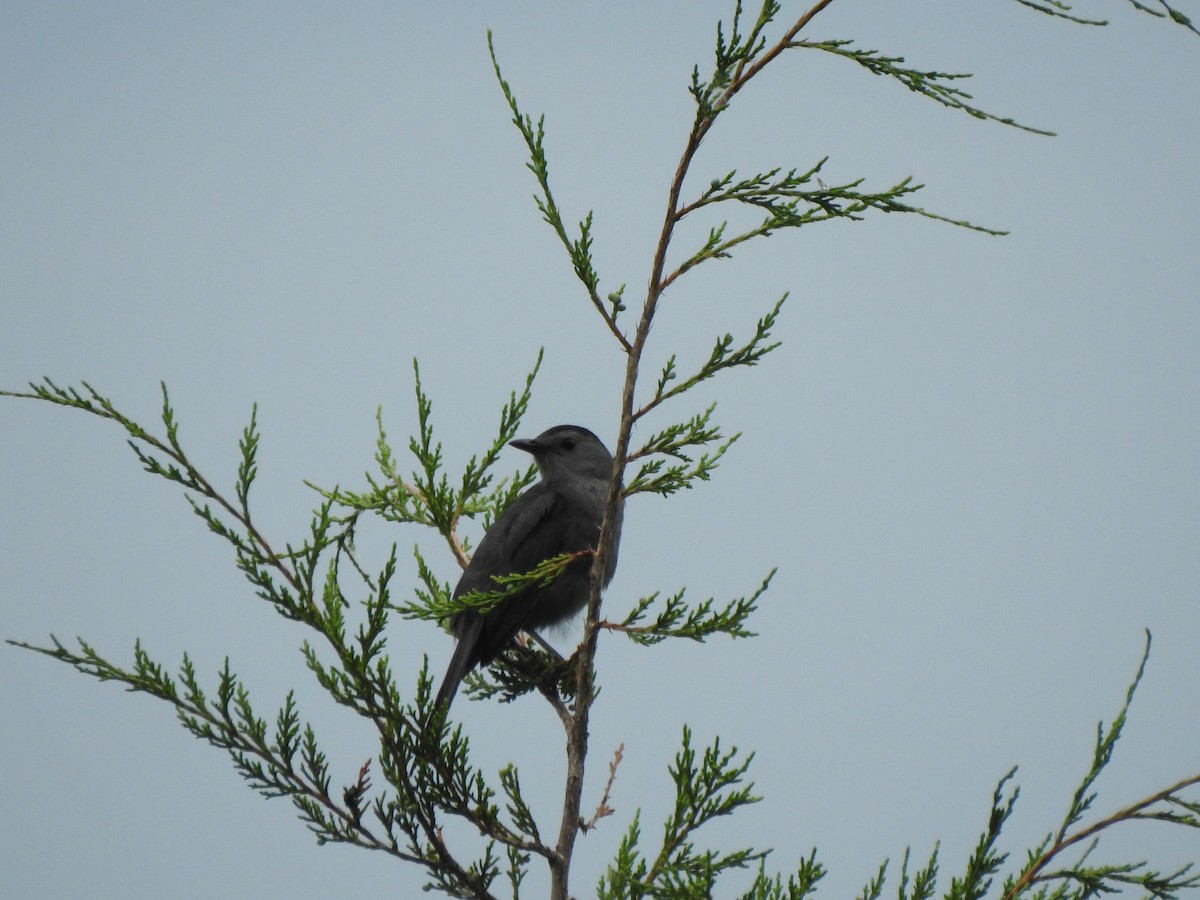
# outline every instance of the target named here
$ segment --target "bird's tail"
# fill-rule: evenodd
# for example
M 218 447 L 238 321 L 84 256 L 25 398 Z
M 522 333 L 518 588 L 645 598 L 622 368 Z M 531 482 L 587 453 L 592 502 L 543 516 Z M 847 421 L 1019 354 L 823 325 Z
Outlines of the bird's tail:
M 473 657 L 483 621 L 478 617 L 473 617 L 463 629 L 434 702 L 433 711 L 445 713 L 455 697 L 460 683 L 467 673 L 475 665 Z

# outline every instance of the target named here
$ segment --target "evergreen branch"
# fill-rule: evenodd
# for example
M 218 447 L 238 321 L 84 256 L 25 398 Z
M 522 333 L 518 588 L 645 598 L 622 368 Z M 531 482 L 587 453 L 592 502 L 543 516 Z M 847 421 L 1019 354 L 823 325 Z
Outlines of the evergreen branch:
M 1095 20 L 1079 17 L 1070 13 L 1072 6 L 1059 0 L 1042 0 L 1038 3 L 1033 0 L 1016 0 L 1017 3 L 1052 17 L 1064 19 L 1079 24 L 1098 26 L 1105 26 L 1109 24 L 1107 20 Z
M 567 710 L 562 700 L 574 698 L 571 676 L 577 657 L 564 659 L 535 633 L 526 633 L 524 638 L 519 637 L 487 666 L 468 673 L 464 680 L 464 693 L 476 700 L 495 698 L 504 703 L 510 703 L 516 699 L 536 690 L 545 695 L 561 718 Z
M 1077 896 L 1090 897 L 1105 893 L 1114 893 L 1129 885 L 1142 888 L 1148 896 L 1169 900 L 1177 897 L 1181 891 L 1200 887 L 1200 875 L 1187 875 L 1191 868 L 1190 864 L 1174 872 L 1165 874 L 1154 870 L 1144 870 L 1144 863 L 1089 867 L 1078 866 L 1067 870 L 1045 873 L 1036 880 L 1041 882 L 1058 881 L 1061 887 L 1069 883 L 1077 886 Z
M 361 492 L 350 491 L 337 487 L 326 489 L 308 481 L 303 482 L 323 497 L 351 511 L 341 519 L 352 533 L 362 512 L 372 512 L 389 522 L 419 524 L 437 528 L 425 508 L 423 495 L 400 474 L 382 420 L 382 407 L 377 407 L 375 416 L 377 429 L 375 460 L 383 477 L 377 480 L 369 471 L 365 476 L 370 490 Z
M 640 825 L 640 809 L 635 814 L 620 843 L 615 858 L 599 881 L 597 887 L 597 900 L 625 900 L 644 896 L 648 891 L 646 877 L 649 867 L 637 848 L 641 836 Z
M 420 700 L 410 717 L 427 722 L 422 731 L 405 731 L 381 755 L 381 764 L 394 771 L 392 777 L 408 785 L 404 793 L 428 810 L 429 825 L 440 834 L 434 818 L 435 809 L 468 821 L 490 841 L 526 854 L 535 854 L 550 859 L 555 852 L 541 841 L 531 812 L 521 793 L 518 772 L 511 765 L 500 771 L 500 782 L 509 802 L 508 811 L 513 824 L 505 824 L 496 801 L 496 793 L 488 784 L 482 772 L 470 765 L 469 744 L 459 725 L 451 729 L 445 721 L 444 710 L 433 710 L 430 688 L 423 673 Z M 480 881 L 493 879 L 499 870 L 485 857 L 473 864 Z
M 625 497 L 647 491 L 665 496 L 693 487 L 695 482 L 708 481 L 725 453 L 739 437 L 739 433 L 725 439 L 717 426 L 709 424 L 716 405 L 682 423 L 677 423 L 650 437 L 641 448 L 626 458 L 631 461 L 652 456 L 658 457 L 642 464 L 635 476 L 624 489 Z M 705 447 L 719 442 L 716 450 L 695 456 L 693 448 Z M 667 459 L 679 460 L 674 464 L 668 464 Z
M 651 281 L 651 300 L 644 309 L 643 324 L 652 318 L 658 295 L 683 274 L 705 260 L 728 258 L 733 248 L 753 238 L 769 236 L 779 229 L 839 218 L 858 219 L 867 208 L 887 212 L 905 212 L 989 234 L 1005 233 L 941 215 L 900 201 L 902 197 L 921 188 L 907 179 L 882 192 L 864 193 L 858 190 L 861 180 L 832 189 L 798 190 L 798 182 L 780 191 L 720 193 L 732 180 L 732 173 L 723 180 L 714 181 L 708 192 L 691 205 L 680 205 L 681 186 L 701 141 L 731 100 L 758 72 L 786 49 L 805 47 L 820 49 L 850 58 L 874 73 L 894 77 L 910 89 L 952 108 L 960 109 L 977 118 L 990 119 L 1037 133 L 1041 130 L 987 113 L 967 102 L 971 96 L 949 83 L 968 76 L 902 67 L 901 57 L 883 57 L 876 51 L 850 49 L 847 41 L 800 41 L 797 36 L 830 1 L 814 3 L 769 50 L 761 33 L 780 11 L 779 4 L 769 0 L 763 4 L 753 29 L 745 36 L 740 30 L 741 4 L 735 6 L 730 38 L 726 39 L 724 25 L 718 25 L 717 47 L 713 73 L 707 81 L 700 79 L 698 66 L 693 72 L 691 91 L 697 107 L 695 124 L 670 189 L 668 209 L 655 258 Z M 707 241 L 672 272 L 664 276 L 665 258 L 676 224 L 690 212 L 709 203 L 732 199 L 766 208 L 770 215 L 757 226 L 727 239 L 725 223 L 711 229 Z M 766 182 L 777 171 L 756 178 Z
M 735 93 L 767 63 L 784 49 L 779 43 L 768 51 L 764 31 L 779 13 L 782 6 L 774 0 L 765 0 L 749 32 L 741 33 L 742 2 L 737 0 L 730 24 L 730 36 L 726 37 L 724 24 L 718 21 L 713 71 L 707 81 L 700 80 L 698 67 L 694 68 L 690 90 L 697 105 L 697 123 L 708 122 L 705 130 L 728 105 Z M 804 23 L 832 0 L 824 0 L 800 19 Z M 796 34 L 805 25 L 794 26 Z
M 930 900 L 936 889 L 936 882 L 938 871 L 939 846 L 936 844 L 925 867 L 915 872 L 910 883 L 908 871 L 910 858 L 910 850 L 906 848 L 902 862 L 900 881 L 897 892 L 897 900 Z
M 1191 865 L 1165 876 L 1154 870 L 1145 870 L 1144 862 L 1096 867 L 1077 866 L 1057 871 L 1046 871 L 1050 862 L 1071 846 L 1086 841 L 1096 841 L 1103 832 L 1123 822 L 1141 820 L 1163 821 L 1200 829 L 1200 804 L 1185 800 L 1180 793 L 1200 784 L 1200 773 L 1181 780 L 1169 787 L 1132 804 L 1074 833 L 1062 834 L 1030 853 L 1027 865 L 1019 876 L 1006 885 L 1004 900 L 1013 900 L 1035 883 L 1068 880 L 1085 885 L 1113 882 L 1139 885 L 1153 895 L 1164 898 L 1174 897 L 1181 890 L 1200 886 L 1200 874 L 1188 876 Z M 1189 812 L 1180 814 L 1170 807 L 1181 807 Z M 1099 888 L 1088 893 L 1106 892 L 1112 888 Z
M 666 599 L 663 608 L 649 624 L 637 624 L 646 620 L 650 609 L 660 597 L 658 591 L 640 601 L 621 623 L 603 622 L 603 627 L 626 634 L 636 643 L 645 646 L 656 644 L 668 638 L 685 638 L 700 642 L 715 634 L 724 634 L 736 639 L 756 636 L 744 626 L 751 615 L 757 611 L 757 602 L 767 590 L 777 570 L 772 569 L 751 596 L 736 598 L 719 609 L 714 609 L 714 599 L 710 597 L 693 608 L 684 602 L 684 589 Z
M 365 618 L 351 636 L 344 611 L 349 605 L 338 584 L 338 563 L 353 532 L 357 510 L 347 517 L 345 531 L 332 535 L 331 497 L 315 512 L 307 541 L 277 554 L 256 529 L 248 511 L 250 487 L 255 477 L 258 435 L 254 414 L 243 432 L 235 504 L 222 497 L 188 459 L 180 441 L 178 423 L 164 389 L 164 438 L 154 437 L 93 390 L 61 389 L 49 381 L 26 396 L 81 409 L 123 425 L 136 454 L 146 470 L 182 485 L 197 516 L 234 548 L 236 563 L 261 596 L 274 604 L 279 613 L 319 630 L 336 655 L 337 665 L 324 665 L 308 641 L 303 655 L 317 680 L 334 700 L 370 720 L 381 737 L 381 761 L 413 758 L 422 727 L 402 707 L 384 650 L 390 580 L 395 571 L 395 549 L 377 580 L 358 572 L 371 591 L 364 604 Z M 184 692 L 137 646 L 134 669 L 128 672 L 108 663 L 82 641 L 80 654 L 68 651 L 55 640 L 55 649 L 18 645 L 50 655 L 102 680 L 116 680 L 174 703 L 183 726 L 229 753 L 237 770 L 255 789 L 272 796 L 288 796 L 319 841 L 357 843 L 423 865 L 436 881 L 460 896 L 485 897 L 492 869 L 486 857 L 467 867 L 459 865 L 440 836 L 436 812 L 444 808 L 456 815 L 476 816 L 483 783 L 481 775 L 473 785 L 474 794 L 464 793 L 442 756 L 427 764 L 420 783 L 395 765 L 381 767 L 388 782 L 399 790 L 398 795 L 378 794 L 371 805 L 388 833 L 378 837 L 362 823 L 367 800 L 363 769 L 337 802 L 333 797 L 328 763 L 309 727 L 302 728 L 291 697 L 277 714 L 274 746 L 268 736 L 268 723 L 255 715 L 246 690 L 228 668 L 222 673 L 215 700 L 205 708 L 204 693 L 186 656 L 181 670 Z M 437 486 L 439 448 L 431 437 L 428 400 L 418 388 L 423 430 L 419 443 L 426 482 Z M 484 822 L 483 829 L 524 853 L 530 849 L 499 822 Z M 449 786 L 442 794 L 420 792 L 430 781 Z M 332 560 L 322 569 L 322 554 L 336 547 Z M 386 465 L 391 455 L 381 438 L 380 456 Z M 427 684 L 424 699 L 426 714 L 430 700 Z M 401 850 L 401 833 L 408 847 Z
M 1155 0 L 1163 8 L 1164 12 L 1160 12 L 1149 8 L 1136 0 L 1128 0 L 1134 7 L 1139 10 L 1161 18 L 1169 18 L 1175 23 L 1180 25 L 1197 34 L 1200 32 L 1188 16 L 1164 0 Z
M 1200 32 L 1188 16 L 1164 0 L 1155 0 L 1158 6 L 1162 7 L 1162 12 L 1135 0 L 1129 0 L 1130 4 L 1137 10 L 1158 18 L 1168 18 L 1176 24 L 1180 25 L 1195 33 L 1200 34 Z
M 727 852 L 698 851 L 693 840 L 695 832 L 712 819 L 730 814 L 744 806 L 758 802 L 751 784 L 741 786 L 754 754 L 739 761 L 737 748 L 722 753 L 719 738 L 705 750 L 699 762 L 691 743 L 692 733 L 686 725 L 683 730 L 683 746 L 669 770 L 676 789 L 674 810 L 665 823 L 661 850 L 652 864 L 637 849 L 641 838 L 639 810 L 621 842 L 615 859 L 599 882 L 597 895 L 604 900 L 644 897 L 710 897 L 721 873 L 760 863 L 754 889 L 743 897 L 800 900 L 811 893 L 825 872 L 812 855 L 784 885 L 780 879 L 768 879 L 761 865 L 768 852 L 744 849 Z
M 792 48 L 819 50 L 854 61 L 872 74 L 892 78 L 910 90 L 951 109 L 960 110 L 977 119 L 989 120 L 1035 134 L 1052 136 L 1053 132 L 1021 124 L 1013 119 L 997 116 L 967 102 L 973 99 L 972 95 L 954 86 L 954 83 L 972 77 L 969 73 L 951 73 L 934 70 L 923 70 L 905 67 L 905 57 L 888 57 L 875 50 L 852 49 L 853 42 L 849 40 L 816 41 L 800 40 L 788 44 Z
M 457 517 L 485 512 L 485 527 L 490 525 L 490 519 L 497 509 L 503 509 L 516 493 L 527 484 L 535 467 L 530 467 L 525 477 L 516 479 L 512 488 L 505 487 L 506 482 L 501 482 L 499 504 L 495 492 L 480 500 L 480 496 L 493 480 L 488 471 L 497 463 L 500 454 L 516 436 L 518 430 L 531 398 L 533 382 L 540 368 L 543 358 L 543 350 L 539 349 L 533 368 L 526 377 L 524 387 L 519 397 L 514 390 L 502 409 L 496 437 L 480 459 L 473 455 L 469 460 L 463 474 L 458 494 Z
M 467 610 L 487 612 L 493 609 L 506 599 L 529 587 L 547 585 L 559 576 L 570 564 L 593 554 L 591 548 L 579 551 L 564 553 L 544 560 L 527 572 L 496 576 L 492 579 L 499 585 L 496 589 L 485 591 L 472 591 L 457 597 L 437 591 L 422 592 L 418 593 L 418 602 L 410 602 L 398 605 L 395 609 L 406 618 L 430 621 L 443 621 Z
M 465 554 L 452 537 L 456 523 L 455 517 L 457 508 L 456 498 L 446 475 L 442 470 L 443 458 L 441 443 L 434 440 L 432 422 L 432 402 L 422 388 L 418 361 L 414 357 L 413 364 L 415 398 L 417 403 L 418 435 L 409 438 L 409 450 L 418 462 L 421 470 L 412 472 L 412 494 L 424 508 L 429 523 L 448 539 L 452 549 L 462 565 L 466 564 Z
M 669 771 L 676 788 L 675 808 L 664 824 L 662 847 L 658 856 L 645 874 L 643 882 L 656 893 L 674 896 L 702 897 L 711 896 L 717 879 L 725 871 L 744 867 L 765 858 L 767 852 L 743 849 L 726 852 L 698 851 L 693 842 L 695 832 L 712 819 L 730 814 L 742 807 L 760 801 L 753 793 L 753 783 L 741 785 L 755 754 L 739 760 L 737 748 L 722 752 L 719 737 L 705 750 L 699 761 L 691 743 L 692 731 L 685 725 L 683 732 L 683 745 Z
M 516 848 L 506 847 L 506 853 L 508 860 L 508 866 L 506 872 L 510 884 L 513 900 L 520 900 L 520 888 L 526 875 L 531 855 Z
M 1065 840 L 1070 829 L 1080 821 L 1086 811 L 1090 809 L 1097 795 L 1091 788 L 1110 761 L 1125 724 L 1128 712 L 1140 681 L 1143 677 L 1151 648 L 1151 634 L 1147 631 L 1143 655 L 1134 678 L 1127 691 L 1125 701 L 1110 727 L 1106 731 L 1103 722 L 1098 723 L 1091 767 L 1076 791 L 1063 822 L 1054 838 L 1057 844 Z
M 757 321 L 754 335 L 741 347 L 731 350 L 734 338 L 728 332 L 716 340 L 707 360 L 693 375 L 683 381 L 678 381 L 675 354 L 670 357 L 661 372 L 652 398 L 634 413 L 635 418 L 642 418 L 663 402 L 682 393 L 730 368 L 755 366 L 765 356 L 780 346 L 779 342 L 768 343 L 788 294 L 785 293 L 770 311 Z M 642 450 L 630 456 L 631 461 L 644 454 Z
M 158 438 L 116 408 L 111 400 L 101 395 L 87 381 L 81 382 L 83 390 L 60 387 L 47 377 L 40 383 L 31 383 L 29 393 L 0 391 L 0 395 L 28 399 L 35 399 L 78 410 L 118 423 L 129 436 L 128 444 L 147 472 L 180 485 L 187 491 L 213 503 L 245 531 L 245 539 L 224 523 L 212 508 L 189 495 L 188 501 L 213 532 L 231 543 L 238 555 L 240 569 L 244 558 L 256 558 L 262 567 L 274 569 L 294 591 L 300 587 L 296 574 L 287 564 L 287 555 L 278 554 L 258 530 L 245 508 L 256 469 L 255 458 L 258 442 L 255 409 L 239 443 L 241 453 L 236 490 L 238 507 L 226 499 L 190 461 L 179 440 L 179 427 L 165 383 L 160 383 L 163 401 L 160 415 L 166 437 Z M 288 604 L 286 595 L 277 593 L 271 599 L 286 616 Z
M 997 850 L 996 846 L 1001 830 L 1011 814 L 1019 795 L 1019 788 L 1015 786 L 1006 794 L 1006 786 L 1015 776 L 1016 768 L 1012 768 L 999 782 L 994 792 L 987 828 L 981 836 L 968 862 L 966 871 L 961 878 L 955 877 L 952 881 L 947 900 L 980 900 L 987 894 L 995 874 L 1007 859 L 1008 855 Z
M 380 732 L 380 770 L 388 782 L 398 788 L 397 796 L 376 800 L 373 812 L 395 842 L 397 830 L 404 834 L 411 851 L 430 874 L 432 885 L 454 896 L 492 898 L 489 887 L 500 871 L 492 850 L 497 842 L 528 852 L 538 846 L 525 841 L 501 822 L 493 794 L 481 772 L 470 766 L 468 745 L 460 730 L 449 731 L 443 720 L 434 716 L 431 679 L 423 668 L 418 681 L 416 706 L 402 709 L 385 657 L 372 662 L 365 654 L 344 659 L 342 673 L 324 670 L 308 646 L 305 655 L 323 685 L 331 673 L 335 676 L 332 693 L 343 692 L 342 700 L 370 718 Z M 490 840 L 483 855 L 468 865 L 460 864 L 444 842 L 438 812 L 468 819 Z
M 578 238 L 572 238 L 567 232 L 562 216 L 550 188 L 548 165 L 545 153 L 544 115 L 534 122 L 530 116 L 521 112 L 515 95 L 503 77 L 495 52 L 491 30 L 487 32 L 488 50 L 497 80 L 513 116 L 512 121 L 524 139 L 531 160 L 525 166 L 533 173 L 541 193 L 534 197 L 536 206 L 566 249 L 577 277 L 583 285 L 591 302 L 611 332 L 626 352 L 630 351 L 631 344 L 618 325 L 618 316 L 625 308 L 622 298 L 624 286 L 609 294 L 606 301 L 600 298 L 599 277 L 594 267 L 591 253 L 593 216 L 590 210 L 578 225 Z
M 688 448 L 706 446 L 722 439 L 718 425 L 710 425 L 711 417 L 717 405 L 712 404 L 703 412 L 692 417 L 685 422 L 672 425 L 648 438 L 639 449 L 628 455 L 629 462 L 652 456 L 666 456 L 684 461 L 690 461 Z
M 731 22 L 731 34 L 729 40 L 725 40 L 723 23 L 718 22 L 716 43 L 715 62 L 716 81 L 727 86 L 737 75 L 741 68 L 748 62 L 763 52 L 767 43 L 762 36 L 763 30 L 779 12 L 781 6 L 776 2 L 765 2 L 748 34 L 743 36 L 740 32 L 740 23 L 742 11 L 741 0 L 737 0 Z
M 885 883 L 888 864 L 886 859 L 880 866 L 873 877 L 867 883 L 861 892 L 857 895 L 856 900 L 879 900 Z
M 793 169 L 780 177 L 778 168 L 732 184 L 733 172 L 713 181 L 705 192 L 695 201 L 680 208 L 677 214 L 680 218 L 714 203 L 734 201 L 767 211 L 767 215 L 757 226 L 730 237 L 726 237 L 727 222 L 712 228 L 703 245 L 663 279 L 664 288 L 698 265 L 709 260 L 729 258 L 734 247 L 758 237 L 767 237 L 779 230 L 839 219 L 861 221 L 866 211 L 910 214 L 994 236 L 1003 236 L 1007 232 L 948 217 L 905 202 L 901 199 L 922 189 L 925 185 L 913 183 L 910 176 L 882 191 L 865 193 L 859 189 L 865 179 L 859 179 L 840 185 L 828 186 L 815 177 L 827 160 L 823 159 L 815 167 L 802 174 Z M 815 188 L 805 189 L 814 179 L 817 183 Z
M 236 487 L 236 494 L 243 517 L 249 520 L 249 492 L 257 471 L 256 455 L 260 436 L 256 424 L 257 404 L 253 404 L 250 422 L 244 430 L 239 445 L 241 460 L 239 466 Z
M 508 799 L 508 811 L 516 829 L 527 835 L 534 841 L 540 844 L 541 840 L 535 819 L 522 794 L 517 770 L 511 764 L 500 770 L 500 778 L 501 786 Z
M 502 408 L 496 436 L 481 456 L 472 455 L 458 480 L 458 488 L 452 487 L 445 472 L 442 445 L 433 438 L 432 402 L 421 385 L 417 359 L 413 364 L 419 436 L 410 439 L 409 448 L 420 468 L 406 477 L 400 472 L 378 408 L 376 413 L 377 429 L 375 460 L 379 470 L 378 476 L 366 473 L 367 491 L 353 491 L 340 488 L 325 489 L 306 481 L 307 485 L 349 513 L 339 519 L 352 531 L 359 515 L 368 511 L 392 523 L 421 525 L 435 529 L 446 542 L 459 565 L 464 568 L 469 563 L 469 547 L 456 533 L 462 517 L 482 516 L 486 530 L 495 516 L 536 479 L 536 466 L 530 465 L 520 472 L 493 483 L 492 471 L 502 451 L 516 434 L 532 395 L 532 386 L 544 357 L 540 350 L 520 392 L 512 391 Z
M 1106 20 L 1097 20 L 1080 17 L 1071 12 L 1073 6 L 1060 0 L 1015 0 L 1019 4 L 1050 16 L 1065 19 L 1078 24 L 1104 26 L 1110 23 Z M 1189 16 L 1165 0 L 1154 0 L 1155 4 L 1162 9 L 1157 9 L 1137 0 L 1128 0 L 1131 6 L 1136 10 L 1161 19 L 1167 19 L 1197 34 L 1200 32 Z
M 435 610 L 443 611 L 449 608 L 452 594 L 451 582 L 441 580 L 425 561 L 418 547 L 414 546 L 413 551 L 417 566 L 417 575 L 424 589 L 418 587 L 414 589 L 415 601 L 400 607 L 396 607 L 396 611 L 408 617 L 436 621 L 444 620 L 446 616 L 438 614 Z
M 9 640 L 9 644 L 49 656 L 101 681 L 118 681 L 132 691 L 144 693 L 174 705 L 181 724 L 195 736 L 228 753 L 237 771 L 254 789 L 268 798 L 289 797 L 320 842 L 339 842 L 382 851 L 408 862 L 422 861 L 374 835 L 350 807 L 337 803 L 331 796 L 327 762 L 317 749 L 311 726 L 301 724 L 293 693 L 289 693 L 278 713 L 273 738 L 268 735 L 268 723 L 255 714 L 248 692 L 226 662 L 220 673 L 215 700 L 209 700 L 199 681 L 189 656 L 183 655 L 178 683 L 135 642 L 133 669 L 124 669 L 108 661 L 82 639 L 77 639 L 79 651 L 72 651 L 51 634 L 52 648 Z M 301 752 L 303 764 L 296 766 L 296 753 Z
M 782 6 L 775 0 L 764 0 L 755 24 L 748 38 L 739 41 L 735 39 L 727 44 L 722 42 L 722 26 L 718 23 L 718 42 L 713 75 L 707 83 L 699 80 L 698 69 L 694 71 L 691 91 L 697 103 L 697 117 L 693 132 L 697 146 L 715 121 L 718 114 L 728 107 L 734 96 L 764 68 L 782 53 L 803 29 L 834 0 L 818 0 L 794 22 L 777 42 L 768 49 L 766 41 L 757 38 L 780 12 Z M 733 31 L 736 37 L 738 20 L 741 10 L 741 0 L 736 0 Z M 689 162 L 691 153 L 684 158 Z
M 0 396 L 40 400 L 83 411 L 101 418 L 116 422 L 128 433 L 131 448 L 147 471 L 200 493 L 204 493 L 204 486 L 180 450 L 178 438 L 178 428 L 169 399 L 165 383 L 160 383 L 163 400 L 161 416 L 166 429 L 165 441 L 150 434 L 140 425 L 117 410 L 111 400 L 101 395 L 87 381 L 81 382 L 83 391 L 73 387 L 61 388 L 46 376 L 41 383 L 29 383 L 30 392 L 0 391 Z M 160 453 L 168 462 L 164 463 L 152 453 Z M 143 450 L 142 443 L 149 449 Z
M 1110 762 L 1117 742 L 1121 736 L 1133 698 L 1144 674 L 1151 647 L 1151 636 L 1147 630 L 1144 653 L 1121 708 L 1109 727 L 1099 722 L 1091 766 L 1073 796 L 1061 826 L 1029 854 L 1023 871 L 1005 884 L 1004 900 L 1013 900 L 1036 883 L 1070 881 L 1082 886 L 1084 896 L 1116 889 L 1113 885 L 1137 884 L 1154 896 L 1170 898 L 1183 889 L 1200 885 L 1200 876 L 1187 876 L 1190 866 L 1168 875 L 1146 868 L 1143 862 L 1102 866 L 1085 866 L 1084 862 L 1103 833 L 1122 822 L 1153 819 L 1200 829 L 1200 804 L 1185 798 L 1181 792 L 1200 784 L 1200 774 L 1194 775 L 1126 807 L 1088 826 L 1074 830 L 1097 798 L 1093 785 Z M 1056 871 L 1048 870 L 1049 865 L 1067 849 L 1082 842 L 1092 842 L 1078 864 Z
M 796 873 L 789 875 L 787 882 L 783 882 L 781 875 L 769 876 L 766 872 L 764 861 L 760 861 L 759 868 L 754 882 L 749 890 L 740 896 L 739 900 L 804 900 L 814 894 L 818 883 L 824 876 L 827 870 L 815 859 L 815 849 L 808 858 L 803 859 Z

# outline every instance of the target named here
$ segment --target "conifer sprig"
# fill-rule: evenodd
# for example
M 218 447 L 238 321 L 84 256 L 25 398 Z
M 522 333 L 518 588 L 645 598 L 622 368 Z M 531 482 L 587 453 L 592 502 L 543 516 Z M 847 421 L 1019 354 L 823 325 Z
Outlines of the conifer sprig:
M 648 646 L 672 637 L 686 638 L 700 642 L 713 635 L 722 634 L 735 638 L 755 637 L 755 633 L 746 628 L 746 623 L 757 608 L 757 602 L 765 594 L 777 570 L 773 569 L 750 596 L 735 598 L 718 609 L 715 599 L 711 597 L 694 606 L 688 605 L 684 600 L 685 588 L 662 601 L 662 609 L 656 612 L 652 621 L 647 621 L 660 597 L 660 593 L 656 592 L 640 600 L 633 610 L 620 623 L 604 622 L 605 627 L 626 634 L 635 643 Z
M 630 343 L 618 324 L 618 316 L 625 308 L 622 298 L 624 286 L 608 294 L 606 300 L 600 297 L 599 276 L 595 269 L 591 252 L 593 237 L 593 213 L 589 210 L 579 223 L 577 237 L 572 237 L 568 232 L 550 186 L 549 167 L 545 152 L 545 116 L 540 116 L 536 122 L 527 114 L 522 113 L 515 95 L 502 74 L 496 55 L 491 30 L 487 32 L 488 49 L 497 80 L 513 116 L 512 121 L 522 136 L 529 153 L 529 161 L 526 165 L 538 183 L 539 193 L 534 196 L 535 203 L 544 220 L 556 234 L 570 258 L 577 277 L 584 287 L 590 301 L 611 333 L 627 352 L 630 348 Z
M 758 881 L 765 891 L 771 882 L 760 867 L 767 852 L 746 848 L 729 851 L 699 850 L 695 840 L 696 832 L 711 820 L 729 815 L 762 799 L 754 794 L 754 785 L 745 781 L 754 754 L 741 756 L 736 747 L 724 751 L 718 738 L 699 755 L 693 746 L 691 729 L 684 725 L 681 749 L 668 771 L 675 788 L 674 808 L 664 824 L 661 844 L 653 860 L 641 852 L 640 810 L 625 835 L 615 860 L 599 883 L 599 898 L 662 897 L 714 897 L 718 879 L 727 872 L 760 864 Z M 809 887 L 820 877 L 819 869 L 808 870 Z M 759 896 L 784 896 L 780 894 L 759 894 Z
M 872 74 L 890 78 L 912 91 L 948 108 L 960 110 L 975 118 L 989 120 L 1036 134 L 1052 136 L 1054 132 L 1022 124 L 1010 117 L 998 116 L 968 102 L 973 99 L 972 95 L 954 85 L 972 77 L 969 73 L 956 73 L 912 68 L 904 65 L 906 61 L 903 56 L 885 56 L 880 51 L 854 48 L 852 40 L 834 40 L 819 41 L 799 40 L 790 43 L 791 48 L 820 50 L 855 62 Z

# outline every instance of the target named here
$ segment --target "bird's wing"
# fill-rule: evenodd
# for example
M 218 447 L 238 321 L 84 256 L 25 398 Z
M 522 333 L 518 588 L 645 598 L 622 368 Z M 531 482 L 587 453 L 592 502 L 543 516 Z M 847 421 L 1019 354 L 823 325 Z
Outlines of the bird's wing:
M 556 550 L 544 555 L 545 542 L 539 538 L 543 536 L 547 516 L 554 504 L 555 495 L 539 482 L 516 499 L 504 510 L 482 539 L 454 591 L 455 598 L 472 591 L 495 590 L 493 576 L 525 572 L 534 568 L 544 559 L 562 551 Z
M 532 570 L 542 559 L 527 560 L 537 554 L 538 533 L 554 505 L 555 496 L 539 482 L 506 507 L 482 539 L 453 592 L 456 598 L 474 591 L 490 591 L 496 588 L 493 576 Z M 460 681 L 471 668 L 485 660 L 490 660 L 508 643 L 519 628 L 519 619 L 511 608 L 504 611 L 503 607 L 484 614 L 469 610 L 455 616 L 453 627 L 458 641 L 437 697 L 435 708 L 453 700 Z
M 506 507 L 481 541 L 455 589 L 455 598 L 474 591 L 495 591 L 494 577 L 529 572 L 551 557 L 588 548 L 596 542 L 596 524 L 588 515 L 582 515 L 574 503 L 539 482 Z M 460 681 L 473 666 L 489 662 L 508 646 L 518 631 L 561 619 L 562 615 L 551 612 L 559 598 L 555 591 L 579 592 L 579 579 L 586 578 L 586 563 L 575 562 L 552 587 L 533 587 L 507 598 L 484 614 L 471 609 L 456 615 L 453 625 L 458 642 L 438 696 L 438 705 L 452 701 Z

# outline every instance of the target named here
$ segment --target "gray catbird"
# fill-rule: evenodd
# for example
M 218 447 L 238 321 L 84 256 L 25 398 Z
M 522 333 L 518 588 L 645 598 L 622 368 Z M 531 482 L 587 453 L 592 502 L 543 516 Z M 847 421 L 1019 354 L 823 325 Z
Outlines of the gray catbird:
M 498 588 L 492 576 L 527 573 L 549 558 L 596 547 L 614 459 L 593 432 L 577 426 L 559 425 L 530 440 L 513 440 L 510 445 L 532 454 L 542 479 L 505 508 L 481 541 L 453 592 L 456 598 L 472 591 L 492 591 Z M 473 667 L 490 662 L 511 643 L 517 633 L 561 623 L 586 605 L 591 557 L 585 555 L 569 563 L 549 584 L 528 586 L 506 598 L 487 613 L 467 609 L 454 617 L 451 624 L 458 641 L 433 709 L 448 708 L 462 679 Z M 607 586 L 616 567 L 622 509 L 618 506 L 613 543 L 608 552 L 603 582 Z

